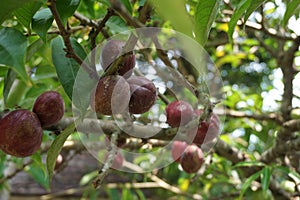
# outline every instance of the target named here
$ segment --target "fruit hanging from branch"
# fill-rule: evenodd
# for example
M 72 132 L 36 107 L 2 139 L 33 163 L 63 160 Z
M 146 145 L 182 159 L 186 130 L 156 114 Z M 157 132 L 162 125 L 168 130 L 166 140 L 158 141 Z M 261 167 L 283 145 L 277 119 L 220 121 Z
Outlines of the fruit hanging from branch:
M 198 127 L 194 128 L 193 128 L 187 133 L 188 137 L 193 137 L 193 143 L 197 144 L 198 145 L 209 142 L 216 138 L 218 136 L 220 129 L 220 122 L 219 118 L 216 114 L 212 114 L 209 121 L 204 120 L 199 123 Z M 196 116 L 200 116 L 203 114 L 203 110 L 202 109 L 198 109 L 194 111 L 194 113 Z
M 16 110 L 12 111 L 3 117 L 0 121 L 0 149 L 4 152 L 10 155 L 18 157 L 26 157 L 31 155 L 35 153 L 39 148 L 41 144 L 43 132 L 40 121 L 37 115 L 33 112 L 23 109 L 19 109 L 21 110 Z
M 146 112 L 152 107 L 155 102 L 156 98 L 156 88 L 152 81 L 151 81 L 144 77 L 140 76 L 133 76 L 127 79 L 128 84 L 129 82 L 131 95 L 129 105 L 129 112 L 133 114 L 141 114 Z
M 123 78 L 128 78 L 131 76 L 136 62 L 135 58 L 135 54 L 132 52 L 128 52 L 124 55 L 120 55 L 122 52 L 123 48 L 126 43 L 122 41 L 112 39 L 107 42 L 104 46 L 101 52 L 100 60 L 102 67 L 104 71 L 116 61 L 119 56 L 123 56 L 122 61 L 118 67 L 119 69 L 116 74 L 116 75 L 120 75 L 125 77 Z
M 62 97 L 58 92 L 54 91 L 49 91 L 42 93 L 36 100 L 33 106 L 33 107 L 32 111 L 37 114 L 38 118 L 39 118 L 42 125 L 42 127 L 48 127 L 52 125 L 54 125 L 63 117 L 64 113 L 64 101 Z
M 193 144 L 188 146 L 182 155 L 179 161 L 184 171 L 188 173 L 196 173 L 201 167 L 204 161 L 204 156 L 202 150 L 197 146 Z
M 180 100 L 177 100 L 167 105 L 166 110 L 167 119 L 167 123 L 172 127 L 177 127 L 185 125 L 190 121 L 192 120 L 193 116 L 193 108 L 188 102 Z
M 99 81 L 94 92 L 91 97 L 91 102 L 92 108 L 97 112 L 95 113 L 106 115 L 119 114 L 124 112 L 128 108 L 130 97 L 130 87 L 128 83 L 122 76 L 117 75 L 113 75 L 111 76 L 107 76 L 99 80 Z

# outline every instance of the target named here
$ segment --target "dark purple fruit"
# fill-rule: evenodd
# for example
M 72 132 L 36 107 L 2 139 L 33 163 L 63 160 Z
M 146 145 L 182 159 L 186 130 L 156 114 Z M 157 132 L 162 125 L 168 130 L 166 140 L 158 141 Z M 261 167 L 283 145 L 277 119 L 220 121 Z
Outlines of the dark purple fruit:
M 20 109 L 21 110 L 16 110 L 9 113 L 3 117 L 0 121 L 0 149 L 4 152 L 10 155 L 18 157 L 24 157 L 29 156 L 35 153 L 39 148 L 41 144 L 43 132 L 39 118 L 36 114 L 28 110 Z
M 94 96 L 92 96 L 92 101 L 91 103 L 94 110 L 99 114 L 110 115 L 123 113 L 128 107 L 130 96 L 130 87 L 126 80 L 122 77 L 117 75 L 112 75 L 114 76 L 107 76 L 99 80 L 94 93 Z
M 193 116 L 193 109 L 191 105 L 187 102 L 181 100 L 177 100 L 169 104 L 168 105 L 166 108 L 167 119 L 167 123 L 172 127 L 177 127 L 185 125 L 190 121 L 192 120 Z
M 201 149 L 197 146 L 193 144 L 188 146 L 185 151 L 182 155 L 180 159 L 180 163 L 184 171 L 188 173 L 195 173 L 199 170 L 202 165 L 204 161 L 203 153 Z
M 106 70 L 120 55 L 122 53 L 122 49 L 125 44 L 125 42 L 118 40 L 109 40 L 104 46 L 101 53 L 101 62 L 103 70 Z M 129 53 L 125 55 L 124 54 L 123 62 L 122 60 L 120 68 L 117 73 L 117 74 L 123 76 L 127 78 L 131 76 L 132 74 L 133 69 L 135 65 L 135 56 L 133 53 Z
M 186 142 L 180 141 L 174 141 L 172 145 L 171 152 L 172 157 L 175 162 L 179 162 L 181 157 L 188 145 Z
M 36 113 L 41 122 L 43 128 L 44 127 L 48 127 L 52 125 L 54 125 L 59 122 L 59 120 L 63 117 L 64 113 L 64 101 L 62 97 L 58 92 L 54 91 L 47 91 L 40 95 L 36 100 L 33 106 L 33 112 Z
M 210 122 L 203 121 L 199 123 L 199 125 L 196 129 L 197 129 L 197 133 L 195 129 L 194 128 L 193 131 L 188 132 L 188 136 L 190 137 L 194 136 L 193 141 L 194 144 L 200 145 L 211 141 L 218 136 L 220 129 L 220 122 L 218 116 L 215 114 L 213 114 L 210 119 Z M 203 110 L 199 109 L 201 110 L 195 110 L 194 112 L 196 116 L 198 116 L 202 115 L 203 111 Z
M 152 107 L 155 102 L 156 98 L 156 88 L 152 81 L 151 81 L 144 77 L 140 76 L 134 76 L 132 77 L 131 77 L 127 80 L 130 86 L 130 90 L 131 94 L 129 105 L 129 112 L 133 114 L 141 114 L 146 112 Z

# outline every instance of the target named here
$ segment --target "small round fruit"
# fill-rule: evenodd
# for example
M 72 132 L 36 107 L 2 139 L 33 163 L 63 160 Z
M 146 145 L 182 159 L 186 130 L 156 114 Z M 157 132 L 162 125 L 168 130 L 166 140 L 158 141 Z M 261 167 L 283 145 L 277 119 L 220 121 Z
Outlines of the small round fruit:
M 180 161 L 180 163 L 184 171 L 188 173 L 195 173 L 199 170 L 202 165 L 204 161 L 204 158 L 202 150 L 197 146 L 193 144 L 188 146 L 185 151 L 182 155 Z
M 193 133 L 195 134 L 194 136 L 193 143 L 200 145 L 211 141 L 218 136 L 220 128 L 219 126 L 220 122 L 218 117 L 216 114 L 212 114 L 211 119 L 210 117 L 210 122 L 206 122 L 204 121 L 200 122 L 199 126 L 198 126 L 196 134 L 195 133 L 195 129 Z M 203 112 L 203 110 L 199 109 L 201 110 L 195 110 L 194 112 L 196 116 L 200 116 Z M 191 132 L 187 134 L 191 136 Z
M 41 122 L 43 128 L 44 127 L 48 127 L 52 125 L 54 125 L 63 117 L 64 113 L 64 101 L 62 97 L 58 92 L 54 91 L 47 91 L 40 95 L 36 100 L 33 106 L 33 112 L 36 113 Z
M 187 102 L 181 100 L 177 100 L 169 104 L 168 105 L 166 108 L 167 119 L 167 123 L 172 127 L 177 127 L 185 125 L 190 121 L 192 120 L 193 116 L 193 109 L 191 105 Z
M 124 159 L 121 153 L 119 152 L 118 151 L 115 155 L 114 159 L 112 163 L 111 168 L 116 169 L 120 169 L 123 165 Z M 106 156 L 106 161 L 108 161 L 108 153 Z
M 91 100 L 92 100 L 91 104 L 96 113 L 101 114 L 107 115 L 118 114 L 122 113 L 128 108 L 130 96 L 130 87 L 126 80 L 122 77 L 117 75 L 113 75 L 111 76 L 107 76 L 99 80 L 95 90 L 94 95 Z
M 146 112 L 152 107 L 155 102 L 156 98 L 156 88 L 152 81 L 151 81 L 144 77 L 140 76 L 134 76 L 127 79 L 127 81 L 130 85 L 130 89 L 131 95 L 129 105 L 129 112 L 133 114 L 141 114 Z
M 109 40 L 104 46 L 101 53 L 101 57 L 100 57 L 103 70 L 106 70 L 118 57 L 121 52 L 122 54 L 122 49 L 125 44 L 125 42 L 118 40 Z M 121 64 L 120 68 L 117 73 L 118 73 L 118 75 L 124 76 L 127 78 L 131 76 L 132 74 L 133 69 L 135 65 L 136 59 L 135 61 L 135 56 L 133 53 L 129 53 L 125 55 L 124 56 L 123 61 Z
M 180 141 L 174 141 L 172 145 L 171 152 L 172 157 L 175 162 L 179 162 L 181 157 L 188 145 L 186 142 Z
M 20 109 L 21 110 L 16 110 L 9 113 L 3 117 L 0 121 L 0 149 L 4 152 L 10 155 L 18 157 L 24 157 L 29 156 L 35 153 L 39 148 L 41 144 L 43 132 L 39 118 L 36 114 L 28 110 Z

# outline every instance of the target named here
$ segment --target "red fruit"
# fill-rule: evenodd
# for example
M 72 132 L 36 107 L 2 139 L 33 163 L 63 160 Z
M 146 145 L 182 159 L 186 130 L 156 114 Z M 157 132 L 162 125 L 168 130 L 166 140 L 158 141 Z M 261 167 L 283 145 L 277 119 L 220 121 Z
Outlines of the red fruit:
M 121 52 L 122 54 L 122 49 L 125 44 L 125 42 L 117 40 L 109 40 L 104 46 L 101 53 L 101 62 L 103 70 L 105 70 L 119 57 Z M 132 74 L 133 69 L 135 65 L 135 55 L 131 53 L 125 55 L 121 64 L 120 68 L 117 73 L 119 75 L 123 76 L 127 78 L 131 76 Z
M 182 155 L 180 161 L 180 163 L 184 171 L 188 173 L 195 173 L 199 170 L 202 165 L 204 161 L 204 158 L 202 150 L 197 146 L 195 145 L 189 145 L 186 149 L 184 153 Z
M 9 113 L 3 117 L 0 121 L 0 149 L 4 152 L 10 155 L 18 157 L 24 157 L 29 156 L 35 153 L 39 148 L 41 144 L 43 132 L 40 121 L 37 115 L 31 111 L 27 110 L 19 109 L 21 110 L 16 110 Z
M 196 131 L 194 128 L 192 131 L 188 132 L 188 134 L 190 137 L 194 136 L 193 143 L 200 145 L 211 141 L 218 136 L 220 128 L 219 127 L 220 122 L 218 116 L 214 114 L 211 117 L 210 122 L 204 122 L 206 121 L 200 122 L 200 123 L 197 129 L 197 131 L 195 135 L 195 131 Z M 195 110 L 194 112 L 196 116 L 200 116 L 203 112 L 203 110 Z
M 172 157 L 175 162 L 179 162 L 181 157 L 185 150 L 188 145 L 186 142 L 180 141 L 174 141 L 172 145 L 171 151 Z
M 118 169 L 120 169 L 123 165 L 124 159 L 121 153 L 119 152 L 117 152 L 112 163 L 111 168 Z M 106 155 L 106 162 L 108 158 L 108 155 Z
M 187 102 L 179 100 L 171 103 L 166 107 L 167 121 L 168 124 L 172 127 L 177 127 L 185 125 L 192 120 L 193 116 L 193 109 L 191 105 Z
M 41 122 L 43 128 L 44 127 L 48 127 L 57 123 L 63 117 L 64 113 L 64 101 L 60 94 L 58 92 L 52 91 L 47 91 L 40 95 L 36 100 L 33 106 L 33 112 L 36 113 Z
M 131 95 L 129 105 L 129 112 L 133 114 L 141 114 L 147 112 L 152 106 L 155 102 L 156 98 L 156 88 L 152 81 L 151 81 L 144 77 L 140 76 L 134 76 L 132 77 L 131 77 L 127 80 L 128 84 L 129 82 Z
M 92 101 L 91 103 L 94 110 L 99 114 L 110 115 L 115 114 L 119 114 L 125 111 L 128 107 L 130 96 L 130 87 L 126 80 L 120 76 L 116 75 L 112 75 L 114 76 L 107 76 L 99 80 L 94 93 L 94 96 L 92 96 Z

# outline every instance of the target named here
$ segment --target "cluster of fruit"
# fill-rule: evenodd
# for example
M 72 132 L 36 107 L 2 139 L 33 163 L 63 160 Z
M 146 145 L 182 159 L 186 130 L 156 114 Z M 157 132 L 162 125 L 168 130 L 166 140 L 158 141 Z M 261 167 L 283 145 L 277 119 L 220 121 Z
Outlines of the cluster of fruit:
M 12 111 L 6 114 L 0 121 L 0 149 L 7 154 L 12 155 L 18 157 L 26 157 L 31 155 L 35 153 L 39 148 L 41 144 L 42 140 L 43 132 L 43 128 L 51 126 L 55 124 L 63 117 L 64 113 L 64 103 L 63 99 L 60 94 L 54 91 L 47 91 L 40 95 L 36 100 L 33 106 L 32 111 L 24 109 L 20 109 Z
M 96 113 L 106 115 L 119 114 L 128 111 L 132 114 L 141 114 L 147 112 L 155 102 L 156 98 L 156 88 L 153 82 L 142 76 L 133 76 L 132 73 L 136 62 L 134 53 L 130 52 L 122 55 L 122 62 L 117 63 L 117 69 L 115 73 L 101 78 L 98 82 L 94 92 L 92 93 L 91 104 Z M 112 66 L 114 65 L 120 55 L 125 44 L 124 42 L 117 40 L 109 40 L 102 49 L 101 56 L 101 64 L 104 71 L 108 70 Z
M 188 173 L 194 173 L 198 171 L 204 162 L 204 158 L 203 153 L 200 147 L 203 144 L 211 141 L 218 136 L 219 132 L 219 124 L 220 124 L 218 116 L 213 113 L 209 120 L 200 121 L 196 127 L 189 127 L 186 132 L 187 141 L 192 141 L 191 145 L 184 141 L 174 141 L 171 148 L 172 157 L 175 161 L 180 163 L 184 171 Z M 187 125 L 190 121 L 198 119 L 205 112 L 201 109 L 194 110 L 192 106 L 187 102 L 179 100 L 171 103 L 166 107 L 167 123 L 172 127 L 178 127 Z

